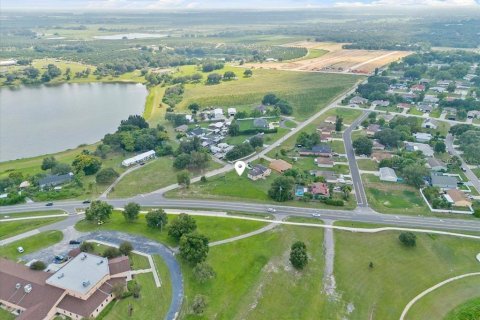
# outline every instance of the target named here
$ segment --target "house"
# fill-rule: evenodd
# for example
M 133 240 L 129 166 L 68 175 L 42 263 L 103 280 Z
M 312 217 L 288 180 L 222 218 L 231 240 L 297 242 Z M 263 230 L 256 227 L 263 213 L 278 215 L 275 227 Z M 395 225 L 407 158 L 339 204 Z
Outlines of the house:
M 408 102 L 412 102 L 418 97 L 417 94 L 413 93 L 404 93 L 400 95 L 404 100 Z
M 49 187 L 53 187 L 64 184 L 70 182 L 73 178 L 74 175 L 71 171 L 70 173 L 61 175 L 52 175 L 46 176 L 46 177 L 39 180 L 39 184 L 40 188 Z
M 381 144 L 378 140 L 379 139 L 374 139 L 373 141 L 373 145 L 372 149 L 375 150 L 383 150 L 385 149 L 385 145 Z
M 213 111 L 214 118 L 218 118 L 223 117 L 223 109 L 219 108 L 215 108 Z
M 377 132 L 381 131 L 381 126 L 378 124 L 371 124 L 366 128 L 366 132 L 368 136 L 374 136 Z
M 283 160 L 279 159 L 274 159 L 276 160 L 272 160 L 269 165 L 269 168 L 277 172 L 282 173 L 292 168 L 292 165 L 289 163 Z
M 254 181 L 258 180 L 259 179 L 264 179 L 270 175 L 271 173 L 271 169 L 266 167 L 262 165 L 257 164 L 250 170 L 247 176 L 248 176 L 248 178 Z
M 430 104 L 420 104 L 417 106 L 417 110 L 418 110 L 424 113 L 430 113 L 432 112 L 434 107 Z
M 434 151 L 430 145 L 421 143 L 409 142 L 405 142 L 405 150 L 408 151 L 412 152 L 417 151 L 421 151 L 425 156 L 429 157 L 433 157 L 434 155 Z
M 442 161 L 433 157 L 431 157 L 427 159 L 427 167 L 434 171 L 447 171 L 448 169 L 445 163 Z
M 428 118 L 423 121 L 421 126 L 422 128 L 433 129 L 437 129 L 438 126 L 437 125 L 436 121 L 435 121 L 430 118 Z
M 379 169 L 379 176 L 381 181 L 397 182 L 398 180 L 398 178 L 395 172 L 392 168 L 387 167 L 383 167 Z
M 181 125 L 175 128 L 175 132 L 183 133 L 187 132 L 188 128 L 188 126 L 184 124 L 185 125 Z
M 209 132 L 205 129 L 200 127 L 198 127 L 192 130 L 187 132 L 187 136 L 192 137 L 198 137 L 200 138 L 206 135 Z
M 366 104 L 368 103 L 368 99 L 362 98 L 364 97 L 356 96 L 352 98 L 349 101 L 350 104 L 355 104 L 359 105 Z
M 330 133 L 321 133 L 320 138 L 320 142 L 326 143 L 327 142 L 331 142 L 332 140 L 332 134 Z
M 430 90 L 431 90 L 438 93 L 442 93 L 446 91 L 446 88 L 445 87 L 435 86 L 436 87 L 431 87 Z
M 74 319 L 94 318 L 114 299 L 113 288 L 119 284 L 125 287 L 127 282 L 131 280 L 130 259 L 125 256 L 109 260 L 89 253 L 80 253 L 53 274 L 42 271 L 35 271 L 23 265 L 0 257 L 0 304 L 19 313 L 18 320 L 51 320 L 58 314 Z
M 255 106 L 255 110 L 259 111 L 261 114 L 265 114 L 267 112 L 268 108 L 268 107 L 264 105 L 260 105 L 256 107 Z
M 314 159 L 315 164 L 320 167 L 332 167 L 334 166 L 334 162 L 332 158 L 330 157 L 319 157 Z
M 386 100 L 375 100 L 372 102 L 372 106 L 387 107 L 390 105 L 390 101 Z
M 372 160 L 378 163 L 385 159 L 390 159 L 394 156 L 393 155 L 392 153 L 384 152 L 372 152 L 371 157 Z
M 384 119 L 387 123 L 391 121 L 391 120 L 396 117 L 395 116 L 394 114 L 388 114 L 386 113 L 378 115 L 379 120 L 380 118 Z
M 326 123 L 333 124 L 337 123 L 336 122 L 337 117 L 335 116 L 331 116 L 327 117 L 324 121 Z
M 328 197 L 329 195 L 329 189 L 327 183 L 317 182 L 310 185 L 310 192 L 315 196 L 323 196 Z
M 185 114 L 185 118 L 189 123 L 193 123 L 194 121 L 194 119 L 192 115 L 188 114 L 186 116 Z
M 441 188 L 439 189 L 445 190 L 452 189 L 456 189 L 458 181 L 456 177 L 452 176 L 444 175 L 440 173 L 434 172 L 432 170 L 431 177 L 431 186 Z
M 425 103 L 435 104 L 439 102 L 439 98 L 436 97 L 432 95 L 426 95 L 423 100 L 424 104 Z
M 441 80 L 437 81 L 437 86 L 444 87 L 448 87 L 448 85 L 453 81 L 449 80 Z
M 332 151 L 330 146 L 326 144 L 323 144 L 314 146 L 310 149 L 303 149 L 299 150 L 300 157 L 301 156 L 314 156 L 327 157 L 331 157 L 332 155 Z
M 227 110 L 228 116 L 232 117 L 235 116 L 235 115 L 237 112 L 236 108 L 228 108 Z
M 425 91 L 425 85 L 421 84 L 415 84 L 417 85 L 413 85 L 410 89 L 415 92 L 418 92 Z
M 331 171 L 326 171 L 312 170 L 311 172 L 310 170 L 310 174 L 316 177 L 323 177 L 327 183 L 335 183 L 340 182 L 339 179 L 339 177 L 335 172 Z
M 448 189 L 444 195 L 445 199 L 450 203 L 455 206 L 460 207 L 471 207 L 472 203 L 467 197 L 464 192 L 461 191 L 456 189 Z
M 476 110 L 472 110 L 467 113 L 467 118 L 470 119 L 480 118 L 480 111 Z
M 412 106 L 411 104 L 407 103 L 399 103 L 397 106 L 397 108 L 409 110 Z
M 253 119 L 253 126 L 256 128 L 260 128 L 267 129 L 269 128 L 269 124 L 267 120 L 263 118 L 257 118 Z
M 320 131 L 323 135 L 325 132 L 325 134 L 329 133 L 330 134 L 336 131 L 335 129 L 335 125 L 334 124 L 326 123 L 324 122 L 317 127 L 317 131 Z
M 137 155 L 133 157 L 126 159 L 122 161 L 122 166 L 127 167 L 132 166 L 130 165 L 141 163 L 150 159 L 151 159 L 155 158 L 156 154 L 154 150 L 150 150 L 150 151 L 145 152 Z
M 23 189 L 27 188 L 31 186 L 31 184 L 28 180 L 24 180 L 26 181 L 21 182 L 19 186 L 19 188 Z
M 416 141 L 424 143 L 424 142 L 428 142 L 432 139 L 432 135 L 428 133 L 418 132 L 413 134 Z

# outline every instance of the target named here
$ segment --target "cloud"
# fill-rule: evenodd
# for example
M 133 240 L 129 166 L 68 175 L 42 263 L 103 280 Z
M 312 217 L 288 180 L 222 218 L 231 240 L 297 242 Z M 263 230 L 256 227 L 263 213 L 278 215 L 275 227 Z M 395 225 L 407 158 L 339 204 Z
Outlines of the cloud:
M 369 2 L 337 2 L 333 5 L 336 7 L 402 7 L 420 7 L 443 8 L 448 8 L 471 7 L 478 7 L 480 3 L 476 0 L 376 0 Z

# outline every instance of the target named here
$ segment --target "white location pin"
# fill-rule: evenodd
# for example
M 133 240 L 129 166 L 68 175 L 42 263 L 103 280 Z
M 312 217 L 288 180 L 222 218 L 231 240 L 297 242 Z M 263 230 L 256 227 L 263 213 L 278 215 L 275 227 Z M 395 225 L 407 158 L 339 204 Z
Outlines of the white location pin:
M 239 176 L 241 176 L 243 173 L 246 167 L 246 166 L 245 162 L 241 161 L 237 161 L 234 166 L 236 171 Z

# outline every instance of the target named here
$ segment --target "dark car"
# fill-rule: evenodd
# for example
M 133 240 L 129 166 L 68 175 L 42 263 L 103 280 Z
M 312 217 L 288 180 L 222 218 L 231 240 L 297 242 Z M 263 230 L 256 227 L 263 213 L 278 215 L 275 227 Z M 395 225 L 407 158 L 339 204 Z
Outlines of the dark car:
M 62 255 L 59 255 L 55 256 L 53 263 L 54 262 L 56 264 L 60 264 L 67 261 L 68 259 L 68 258 Z
M 89 204 L 92 202 L 89 200 L 85 200 L 81 203 L 85 204 Z
M 69 243 L 71 245 L 79 245 L 81 242 L 77 240 L 70 240 Z
M 48 202 L 50 203 L 46 203 L 46 206 L 53 206 L 53 202 Z

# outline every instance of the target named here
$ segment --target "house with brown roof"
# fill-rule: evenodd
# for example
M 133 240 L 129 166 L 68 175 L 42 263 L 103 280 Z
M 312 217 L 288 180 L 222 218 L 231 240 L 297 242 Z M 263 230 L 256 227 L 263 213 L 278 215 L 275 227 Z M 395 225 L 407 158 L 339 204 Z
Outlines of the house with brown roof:
M 328 197 L 329 195 L 329 189 L 327 184 L 325 183 L 319 182 L 311 184 L 310 187 L 310 192 L 315 196 L 323 196 Z
M 334 166 L 334 162 L 332 158 L 328 157 L 318 157 L 314 159 L 314 162 L 317 166 L 322 167 L 332 167 Z
M 368 136 L 374 136 L 377 132 L 381 131 L 381 126 L 377 124 L 371 124 L 367 127 L 366 132 Z
M 371 155 L 371 159 L 377 162 L 378 163 L 383 160 L 386 159 L 390 159 L 394 156 L 393 155 L 392 153 L 384 152 L 373 152 Z
M 329 133 L 330 134 L 335 132 L 335 125 L 330 123 L 326 123 L 324 122 L 317 127 L 317 131 L 322 132 L 320 133 L 325 134 Z
M 327 117 L 324 121 L 326 123 L 333 124 L 337 123 L 336 122 L 337 117 L 335 116 L 331 116 Z
M 281 159 L 275 159 L 270 162 L 269 167 L 270 169 L 280 173 L 282 173 L 292 168 L 292 165 L 289 163 Z
M 95 317 L 114 299 L 113 287 L 120 283 L 125 287 L 127 281 L 131 280 L 130 262 L 128 257 L 124 256 L 109 260 L 89 253 L 80 253 L 53 274 L 42 271 L 34 271 L 25 266 L 6 259 L 0 258 L 0 305 L 6 306 L 8 310 L 15 311 L 19 314 L 18 320 L 51 320 L 57 315 L 64 315 L 74 319 L 79 319 Z
M 471 207 L 472 203 L 467 197 L 464 192 L 461 191 L 457 189 L 449 189 L 444 196 L 447 201 L 458 207 Z

